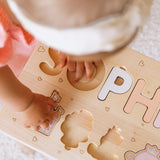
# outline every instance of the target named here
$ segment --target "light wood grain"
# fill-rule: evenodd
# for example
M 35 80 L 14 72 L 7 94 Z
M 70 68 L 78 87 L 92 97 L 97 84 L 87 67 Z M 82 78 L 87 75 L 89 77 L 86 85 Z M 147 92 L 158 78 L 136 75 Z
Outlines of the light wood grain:
M 120 145 L 116 153 L 119 156 L 120 160 L 123 160 L 125 152 L 131 150 L 135 152 L 144 149 L 147 143 L 155 145 L 159 148 L 160 130 L 157 128 L 153 127 L 153 123 L 159 110 L 159 106 L 150 123 L 145 123 L 142 119 L 146 109 L 146 107 L 141 104 L 137 103 L 134 108 L 131 114 L 126 114 L 123 110 L 126 103 L 138 79 L 143 79 L 146 81 L 146 85 L 143 94 L 148 97 L 152 97 L 156 90 L 160 85 L 160 63 L 134 51 L 128 48 L 120 53 L 109 56 L 104 59 L 105 71 L 102 81 L 98 87 L 87 91 L 82 91 L 73 87 L 67 79 L 67 69 L 65 68 L 54 76 L 48 75 L 41 70 L 39 66 L 42 62 L 49 63 L 50 67 L 55 65 L 48 53 L 48 47 L 42 44 L 38 44 L 19 78 L 24 84 L 31 88 L 32 91 L 43 94 L 47 96 L 50 96 L 53 90 L 57 90 L 62 97 L 61 105 L 65 110 L 65 114 L 61 118 L 59 122 L 57 123 L 50 136 L 46 136 L 38 132 L 23 128 L 19 123 L 13 112 L 4 107 L 0 110 L 0 130 L 25 144 L 58 160 L 91 160 L 95 159 L 87 152 L 88 145 L 92 143 L 99 145 L 101 138 L 107 133 L 108 129 L 117 126 L 122 130 L 122 136 L 124 137 L 124 141 Z M 84 109 L 91 113 L 93 117 L 93 128 L 89 136 L 88 142 L 84 143 L 80 143 L 78 148 L 74 148 L 68 151 L 64 148 L 64 144 L 61 141 L 63 134 L 61 130 L 61 124 L 64 122 L 66 115 L 73 113 L 73 112 L 82 110 Z M 105 101 L 98 100 L 97 97 L 101 89 L 111 70 L 115 66 L 121 67 L 124 66 L 131 75 L 133 79 L 133 83 L 130 90 L 123 94 L 108 93 L 109 95 Z

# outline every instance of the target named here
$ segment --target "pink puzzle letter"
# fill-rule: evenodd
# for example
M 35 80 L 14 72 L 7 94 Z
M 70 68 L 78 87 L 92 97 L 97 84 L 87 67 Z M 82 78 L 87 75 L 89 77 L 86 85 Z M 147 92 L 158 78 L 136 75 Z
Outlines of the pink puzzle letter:
M 145 80 L 141 79 L 140 78 L 137 82 L 137 83 L 130 96 L 124 108 L 124 111 L 127 113 L 131 113 L 134 107 L 134 106 L 136 103 L 140 103 L 148 107 L 147 108 L 147 109 L 145 114 L 143 118 L 144 122 L 150 122 L 154 114 L 157 109 L 159 104 L 160 104 L 160 89 L 157 89 L 157 90 L 154 95 L 152 99 L 149 98 L 142 95 L 142 91 L 145 86 Z
M 130 88 L 132 84 L 132 78 L 130 74 L 122 69 L 118 67 L 114 67 L 111 71 L 100 92 L 98 96 L 98 99 L 102 101 L 105 100 L 108 95 L 110 91 L 114 93 L 121 94 L 127 92 Z M 115 82 L 118 77 L 122 78 L 124 82 L 122 83 L 124 84 L 120 85 L 115 84 Z
M 160 128 L 160 112 L 159 110 L 157 117 L 155 119 L 154 123 L 154 127 L 159 128 Z

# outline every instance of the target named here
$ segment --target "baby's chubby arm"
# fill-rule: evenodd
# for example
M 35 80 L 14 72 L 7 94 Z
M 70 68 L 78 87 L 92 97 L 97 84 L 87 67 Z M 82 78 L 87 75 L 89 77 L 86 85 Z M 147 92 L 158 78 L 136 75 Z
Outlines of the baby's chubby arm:
M 29 127 L 28 128 L 32 127 L 33 129 L 38 130 L 40 126 L 43 128 L 47 128 L 49 124 L 49 120 L 50 122 L 53 118 L 53 114 L 50 111 L 48 105 L 54 106 L 55 108 L 56 104 L 51 98 L 41 95 L 33 93 L 33 92 L 19 81 L 15 76 L 11 70 L 6 64 L 5 66 L 1 67 L 0 68 L 0 101 L 1 103 L 17 113 L 18 116 L 21 120 L 25 127 Z

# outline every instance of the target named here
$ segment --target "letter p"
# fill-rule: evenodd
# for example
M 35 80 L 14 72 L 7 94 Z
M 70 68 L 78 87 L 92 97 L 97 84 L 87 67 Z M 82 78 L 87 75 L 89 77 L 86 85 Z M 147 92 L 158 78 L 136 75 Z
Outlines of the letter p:
M 98 99 L 102 101 L 104 101 L 108 95 L 110 91 L 111 92 L 118 94 L 121 94 L 126 92 L 131 88 L 132 82 L 132 78 L 130 74 L 122 69 L 118 67 L 114 67 L 111 71 L 101 90 L 98 96 Z M 119 85 L 118 85 L 115 83 L 118 77 L 122 78 L 123 80 L 123 84 Z

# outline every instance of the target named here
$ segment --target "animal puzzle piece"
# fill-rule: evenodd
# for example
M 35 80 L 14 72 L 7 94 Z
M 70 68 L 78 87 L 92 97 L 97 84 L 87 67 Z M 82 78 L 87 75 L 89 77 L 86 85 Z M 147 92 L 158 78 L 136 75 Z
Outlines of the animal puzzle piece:
M 126 152 L 125 155 L 125 160 L 159 160 L 160 158 L 160 150 L 156 147 L 158 146 L 153 146 L 149 144 L 147 144 L 144 150 L 139 151 L 135 153 L 136 152 L 130 151 Z
M 116 154 L 116 152 L 118 149 L 118 148 L 124 139 L 121 135 L 121 129 L 114 126 L 113 128 L 108 130 L 107 134 L 101 138 L 100 143 L 100 145 L 98 147 L 94 144 L 93 143 L 89 144 L 88 149 L 88 153 L 98 160 L 119 160 L 119 158 Z
M 63 114 L 65 113 L 64 109 L 60 106 L 58 106 L 55 108 L 50 107 L 51 111 L 52 113 L 53 111 L 53 116 L 54 114 L 53 119 L 49 124 L 49 127 L 46 129 L 40 128 L 39 131 L 40 132 L 44 134 L 45 135 L 49 136 L 52 130 L 57 123 L 60 119 Z
M 59 60 L 58 51 L 56 50 L 50 49 L 49 47 L 48 52 L 50 57 L 48 58 L 46 62 L 41 62 L 39 66 L 42 71 L 48 75 L 56 76 L 57 75 L 61 73 L 62 69 L 61 70 L 59 66 L 58 63 L 59 65 Z
M 64 134 L 62 138 L 61 137 L 61 141 L 65 144 L 65 148 L 68 150 L 70 150 L 72 148 L 77 148 L 79 143 L 88 141 L 88 136 L 92 129 L 92 124 L 93 118 L 90 112 L 89 112 L 85 110 L 81 110 L 80 112 L 77 111 L 72 113 L 72 114 L 67 115 L 64 122 L 63 123 L 61 127 L 61 129 Z

